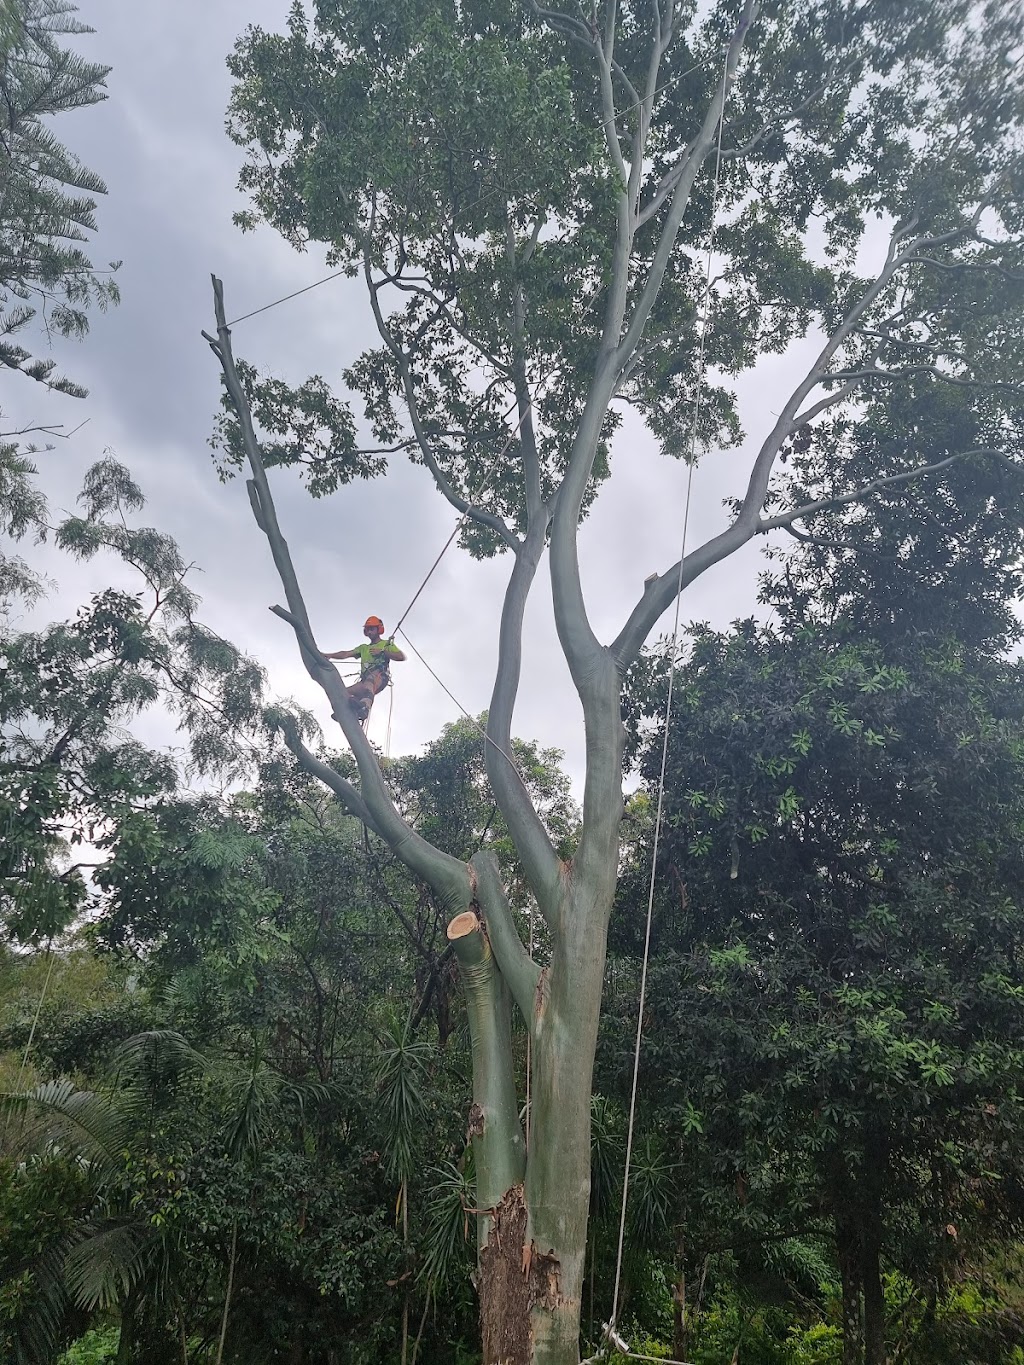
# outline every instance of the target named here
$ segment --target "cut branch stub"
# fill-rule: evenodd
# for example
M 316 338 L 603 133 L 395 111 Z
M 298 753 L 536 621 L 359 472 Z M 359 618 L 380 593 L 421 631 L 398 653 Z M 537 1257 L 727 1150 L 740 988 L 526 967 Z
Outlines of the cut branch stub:
M 474 911 L 466 911 L 455 916 L 448 924 L 446 933 L 460 962 L 468 966 L 479 964 L 487 955 L 489 951 L 483 934 L 481 921 Z

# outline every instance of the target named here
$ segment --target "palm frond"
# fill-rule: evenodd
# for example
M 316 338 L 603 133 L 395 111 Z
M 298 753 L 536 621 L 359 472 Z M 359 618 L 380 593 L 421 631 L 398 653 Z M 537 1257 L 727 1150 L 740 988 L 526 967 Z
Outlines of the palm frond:
M 140 1086 L 150 1094 L 165 1087 L 169 1077 L 175 1079 L 184 1073 L 205 1071 L 207 1063 L 203 1055 L 193 1048 L 182 1034 L 170 1029 L 153 1029 L 136 1034 L 124 1041 L 115 1053 L 114 1066 L 118 1080 L 130 1086 Z
M 29 1268 L 33 1285 L 30 1311 L 19 1313 L 13 1324 L 12 1365 L 49 1365 L 56 1354 L 64 1326 L 68 1303 L 63 1270 L 69 1242 L 65 1240 L 49 1248 L 36 1258 Z
M 107 1170 L 119 1164 L 122 1152 L 129 1146 L 136 1124 L 137 1110 L 134 1097 L 129 1093 L 113 1095 L 79 1089 L 69 1078 L 60 1078 L 40 1084 L 27 1092 L 0 1095 L 0 1109 L 23 1119 L 19 1142 L 25 1151 L 56 1147 L 69 1152 L 92 1166 Z
M 68 1288 L 78 1306 L 87 1310 L 108 1308 L 117 1304 L 147 1276 L 159 1238 L 157 1230 L 138 1223 L 118 1223 L 106 1225 L 84 1237 L 67 1256 L 64 1271 Z
M 470 1212 L 475 1206 L 475 1180 L 473 1176 L 471 1160 L 467 1160 L 465 1170 L 450 1161 L 428 1173 L 428 1189 L 426 1193 L 426 1222 L 422 1257 L 416 1276 L 432 1288 L 442 1285 L 461 1273 L 468 1273 L 475 1250 L 475 1215 Z
M 379 1056 L 376 1069 L 376 1083 L 386 1119 L 387 1133 L 385 1157 L 386 1168 L 390 1176 L 406 1179 L 412 1174 L 416 1136 L 422 1125 L 427 1106 L 425 1087 L 432 1050 L 428 1044 L 413 1040 L 409 1028 L 392 1019 L 387 1023 L 386 1038 Z
M 634 1148 L 631 1164 L 628 1207 L 630 1225 L 640 1245 L 648 1246 L 667 1228 L 674 1199 L 678 1164 L 669 1159 L 659 1138 L 647 1133 Z
M 620 1106 L 606 1097 L 596 1093 L 591 1101 L 591 1217 L 601 1217 L 616 1204 L 621 1185 L 625 1148 L 625 1120 Z

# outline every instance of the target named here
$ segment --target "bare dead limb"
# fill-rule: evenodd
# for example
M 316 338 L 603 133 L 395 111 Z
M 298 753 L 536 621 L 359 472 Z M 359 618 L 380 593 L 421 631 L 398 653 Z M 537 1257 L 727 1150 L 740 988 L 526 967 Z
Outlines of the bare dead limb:
M 829 498 L 818 499 L 784 513 L 760 520 L 757 528 L 758 534 L 766 534 L 775 528 L 789 529 L 794 521 L 859 501 L 885 488 L 898 486 L 923 476 L 939 472 L 969 458 L 981 456 L 1005 459 L 1003 452 L 988 448 L 977 448 L 952 455 L 942 460 L 893 475 L 876 479 L 844 494 Z
M 325 694 L 353 752 L 363 788 L 358 792 L 325 765 L 316 775 L 327 782 L 345 804 L 379 834 L 403 862 L 432 886 L 448 909 L 462 909 L 469 901 L 471 892 L 468 866 L 432 847 L 408 825 L 396 809 L 374 753 L 350 706 L 346 689 L 336 668 L 318 651 L 286 541 L 280 529 L 259 442 L 255 434 L 250 407 L 235 364 L 225 313 L 222 282 L 213 276 L 217 337 L 202 333 L 221 364 L 227 389 L 238 419 L 251 472 L 250 498 L 257 524 L 267 538 L 289 607 L 275 609 L 293 627 L 306 670 Z M 307 750 L 303 766 L 320 762 Z

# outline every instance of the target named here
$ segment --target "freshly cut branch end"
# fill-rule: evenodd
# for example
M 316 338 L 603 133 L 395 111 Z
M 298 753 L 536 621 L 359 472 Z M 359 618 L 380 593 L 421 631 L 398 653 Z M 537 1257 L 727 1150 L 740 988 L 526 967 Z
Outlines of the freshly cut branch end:
M 481 930 L 481 924 L 479 918 L 473 911 L 466 911 L 455 916 L 449 923 L 447 927 L 447 938 L 453 943 Z

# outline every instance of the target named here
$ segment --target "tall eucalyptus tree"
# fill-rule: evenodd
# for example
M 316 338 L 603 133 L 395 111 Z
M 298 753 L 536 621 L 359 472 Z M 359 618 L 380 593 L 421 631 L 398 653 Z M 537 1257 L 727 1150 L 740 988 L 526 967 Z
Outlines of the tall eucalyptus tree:
M 280 36 L 251 27 L 233 53 L 232 136 L 251 153 L 241 181 L 253 201 L 240 226 L 269 222 L 293 243 L 326 242 L 335 263 L 365 283 L 367 307 L 381 339 L 344 376 L 372 425 L 374 448 L 361 446 L 349 407 L 318 379 L 294 390 L 235 360 L 219 282 L 215 281 L 217 332 L 207 336 L 227 386 L 220 438 L 227 466 L 248 464 L 250 505 L 275 559 L 304 666 L 326 694 L 357 762 L 356 783 L 319 761 L 294 725 L 286 731 L 294 754 L 431 886 L 452 917 L 448 932 L 463 968 L 472 1034 L 483 1361 L 576 1365 L 588 1210 L 590 1091 L 609 920 L 619 863 L 623 742 L 621 680 L 664 610 L 708 568 L 773 529 L 813 525 L 815 513 L 918 478 L 942 489 L 946 471 L 968 463 L 983 477 L 1018 449 L 1022 238 L 1020 5 L 1004 0 L 980 8 L 959 0 L 725 0 L 701 8 L 668 0 L 596 0 L 588 7 L 509 0 L 409 0 L 397 5 L 319 0 L 311 17 L 296 3 Z M 335 668 L 318 650 L 273 500 L 267 467 L 301 465 L 315 495 L 382 471 L 381 445 L 410 453 L 464 518 L 462 544 L 476 557 L 505 554 L 510 561 L 488 724 L 488 778 L 551 940 L 544 969 L 521 942 L 495 862 L 483 851 L 466 863 L 428 844 L 398 812 Z M 618 400 L 632 406 L 666 456 L 740 444 L 732 381 L 761 357 L 804 335 L 817 339 L 817 355 L 758 423 L 747 485 L 728 526 L 646 581 L 613 640 L 598 639 L 587 609 L 577 550 L 578 526 L 612 466 Z M 546 550 L 558 638 L 582 704 L 587 749 L 582 828 L 572 857 L 559 856 L 508 754 L 523 653 L 523 612 Z M 840 452 L 868 397 L 897 391 L 912 378 L 960 388 L 979 421 L 970 441 L 937 451 L 902 448 L 888 473 L 865 478 L 842 466 L 830 492 L 801 502 L 773 475 L 781 456 L 812 441 Z M 529 1151 L 520 1124 L 508 1028 L 513 1003 L 532 1031 L 533 1080 Z M 706 350 L 701 339 L 703 251 L 717 219 Z

